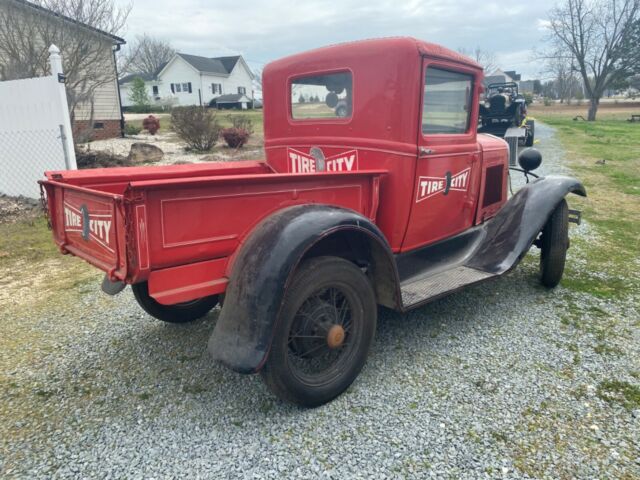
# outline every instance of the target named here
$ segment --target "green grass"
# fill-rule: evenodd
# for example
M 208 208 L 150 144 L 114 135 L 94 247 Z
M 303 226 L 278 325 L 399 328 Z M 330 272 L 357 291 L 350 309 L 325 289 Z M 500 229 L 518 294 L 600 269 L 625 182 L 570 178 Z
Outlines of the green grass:
M 616 380 L 607 380 L 599 383 L 597 390 L 597 394 L 601 399 L 611 403 L 619 403 L 629 410 L 640 408 L 640 386 L 630 384 L 629 382 Z
M 577 155 L 594 159 L 593 165 L 583 167 L 596 175 L 606 175 L 611 179 L 621 192 L 632 195 L 640 195 L 640 123 L 632 123 L 622 120 L 606 119 L 593 122 L 575 121 L 571 119 L 554 116 L 538 116 L 541 120 L 557 129 L 562 142 Z M 605 160 L 603 165 L 594 162 Z
M 262 110 L 248 110 L 244 111 L 236 110 L 210 110 L 215 115 L 222 127 L 227 128 L 231 126 L 233 117 L 241 116 L 245 116 L 251 119 L 253 125 L 254 133 L 259 135 L 263 135 L 263 114 Z M 154 115 L 160 119 L 160 133 L 167 133 L 172 131 L 171 116 L 166 114 Z M 127 123 L 142 128 L 143 119 L 137 119 L 135 120 L 127 120 Z
M 36 262 L 59 255 L 51 234 L 47 227 L 47 223 L 43 216 L 32 219 L 10 223 L 0 225 L 0 267 L 11 264 L 17 260 L 28 260 L 31 262 Z
M 557 129 L 558 137 L 567 153 L 566 157 L 573 174 L 585 184 L 589 196 L 585 200 L 570 196 L 571 207 L 580 209 L 586 222 L 593 228 L 595 238 L 574 238 L 571 248 L 576 248 L 586 265 L 580 267 L 568 263 L 562 285 L 573 290 L 587 293 L 605 299 L 620 299 L 640 291 L 640 280 L 637 275 L 635 261 L 640 255 L 640 124 L 626 122 L 623 118 L 603 113 L 596 122 L 572 121 L 571 114 L 561 115 L 556 112 L 552 115 L 545 115 L 543 111 L 535 114 L 536 118 Z M 603 159 L 605 164 L 595 163 Z

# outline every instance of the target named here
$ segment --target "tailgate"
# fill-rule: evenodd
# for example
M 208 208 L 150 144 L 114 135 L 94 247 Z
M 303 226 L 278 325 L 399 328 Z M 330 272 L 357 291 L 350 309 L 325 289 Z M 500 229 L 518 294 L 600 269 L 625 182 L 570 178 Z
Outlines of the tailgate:
M 94 190 L 51 180 L 39 182 L 46 191 L 48 215 L 56 242 L 63 253 L 70 253 L 83 259 L 108 273 L 111 280 L 125 280 L 127 272 L 125 218 L 123 195 Z

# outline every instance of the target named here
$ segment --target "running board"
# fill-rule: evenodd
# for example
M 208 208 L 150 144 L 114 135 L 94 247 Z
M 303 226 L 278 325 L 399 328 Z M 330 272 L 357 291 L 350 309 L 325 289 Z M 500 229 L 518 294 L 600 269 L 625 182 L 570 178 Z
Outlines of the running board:
M 415 279 L 401 284 L 401 289 L 403 309 L 409 309 L 436 299 L 437 298 L 456 291 L 466 286 L 497 276 L 498 275 L 463 266 L 459 266 L 449 270 L 443 271 L 435 275 Z

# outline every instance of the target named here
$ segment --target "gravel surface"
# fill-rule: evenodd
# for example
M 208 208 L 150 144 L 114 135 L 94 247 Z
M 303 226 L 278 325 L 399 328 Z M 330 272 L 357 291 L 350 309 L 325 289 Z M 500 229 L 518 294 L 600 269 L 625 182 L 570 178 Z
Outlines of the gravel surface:
M 28 324 L 34 342 L 13 346 L 31 361 L 12 365 L 9 351 L 0 353 L 2 388 L 0 395 L 0 476 L 30 478 L 425 478 L 640 478 L 640 411 L 603 395 L 603 383 L 614 379 L 638 384 L 640 351 L 638 298 L 606 300 L 560 287 L 548 292 L 537 282 L 537 254 L 532 252 L 518 269 L 506 277 L 471 288 L 404 315 L 382 310 L 375 345 L 363 372 L 346 394 L 318 409 L 304 410 L 276 401 L 257 376 L 239 376 L 210 361 L 205 349 L 219 312 L 216 308 L 207 318 L 186 326 L 165 325 L 147 316 L 137 306 L 129 289 L 113 299 L 100 293 L 97 282 L 83 284 L 49 302 L 45 309 L 19 304 L 9 305 L 4 321 Z M 540 125 L 536 131 L 545 155 L 545 174 L 562 170 L 562 155 L 549 129 Z M 572 237 L 588 239 L 593 235 L 588 224 L 572 228 Z M 612 331 L 609 352 L 597 352 L 603 331 Z M 569 252 L 569 262 L 584 264 L 579 242 Z

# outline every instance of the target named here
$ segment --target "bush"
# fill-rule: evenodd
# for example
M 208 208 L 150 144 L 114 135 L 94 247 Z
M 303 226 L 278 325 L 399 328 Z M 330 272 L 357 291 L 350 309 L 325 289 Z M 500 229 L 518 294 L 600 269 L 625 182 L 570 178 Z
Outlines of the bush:
M 250 133 L 244 129 L 232 127 L 222 130 L 222 135 L 225 141 L 230 148 L 239 148 L 246 144 L 250 136 Z
M 552 100 L 548 97 L 544 97 L 543 103 L 544 101 L 544 106 L 551 106 L 552 102 Z
M 155 135 L 160 128 L 160 120 L 154 116 L 153 115 L 149 115 L 148 117 L 144 119 L 142 123 L 143 127 L 143 129 L 147 130 L 151 135 Z
M 528 105 L 532 104 L 533 100 L 533 94 L 527 92 L 523 94 L 523 96 L 525 100 L 526 105 Z
M 254 131 L 252 122 L 250 118 L 246 115 L 228 115 L 227 118 L 231 123 L 233 128 L 245 130 L 250 136 Z
M 124 130 L 125 135 L 129 135 L 129 136 L 133 135 L 137 135 L 141 132 L 142 128 L 130 123 L 125 123 Z
M 215 114 L 210 110 L 195 106 L 188 107 L 177 107 L 172 110 L 171 118 L 173 129 L 178 136 L 186 143 L 188 148 L 200 151 L 208 151 L 217 143 L 220 133 L 221 127 L 216 118 Z

